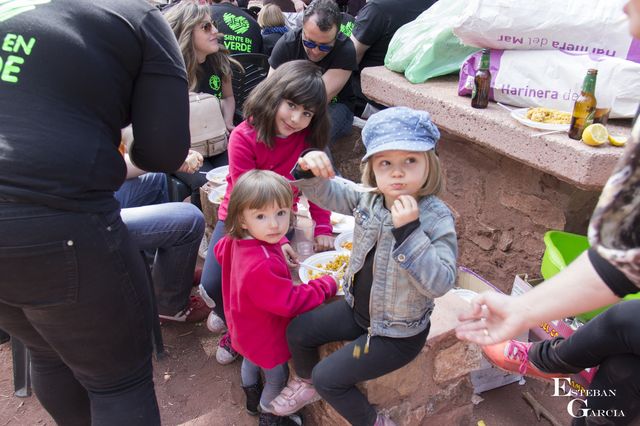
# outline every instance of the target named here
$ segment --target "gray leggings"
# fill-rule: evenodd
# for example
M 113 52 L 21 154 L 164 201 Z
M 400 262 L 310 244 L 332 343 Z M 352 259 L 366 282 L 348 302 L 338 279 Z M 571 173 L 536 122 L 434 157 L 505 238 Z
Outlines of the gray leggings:
M 286 362 L 269 369 L 261 368 L 244 357 L 241 368 L 241 376 L 242 386 L 251 386 L 256 384 L 260 379 L 260 370 L 262 370 L 265 378 L 265 382 L 260 401 L 260 407 L 263 412 L 271 412 L 268 408 L 271 401 L 278 396 L 287 383 L 289 375 L 289 368 Z

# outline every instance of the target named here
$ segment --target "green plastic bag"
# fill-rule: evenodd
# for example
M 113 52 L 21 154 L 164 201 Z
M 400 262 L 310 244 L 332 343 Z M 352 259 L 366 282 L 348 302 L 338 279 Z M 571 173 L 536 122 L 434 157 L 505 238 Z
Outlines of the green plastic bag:
M 403 72 L 408 80 L 413 83 L 421 83 L 430 78 L 459 71 L 462 64 L 468 55 L 480 50 L 476 47 L 463 45 L 453 33 L 452 29 L 467 5 L 467 0 L 440 0 L 420 15 L 413 21 L 399 28 L 390 42 L 385 59 L 385 66 L 392 71 Z

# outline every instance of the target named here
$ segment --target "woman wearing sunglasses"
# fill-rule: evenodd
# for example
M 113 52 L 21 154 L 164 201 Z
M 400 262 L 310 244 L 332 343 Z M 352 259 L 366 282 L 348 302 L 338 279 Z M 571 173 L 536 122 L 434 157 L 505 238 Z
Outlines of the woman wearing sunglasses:
M 242 69 L 241 65 L 229 56 L 229 52 L 222 43 L 221 36 L 211 19 L 209 6 L 199 4 L 194 0 L 185 0 L 167 9 L 164 14 L 176 37 L 185 62 L 190 91 L 208 93 L 218 97 L 226 127 L 229 132 L 234 128 L 233 121 L 235 106 L 235 101 L 232 89 L 232 65 Z M 182 173 L 176 173 L 177 177 L 192 189 L 191 202 L 201 208 L 199 188 L 207 182 L 205 174 L 201 173 L 190 174 Z M 200 171 L 205 172 L 217 167 L 228 164 L 227 152 L 224 152 L 216 156 L 205 158 Z

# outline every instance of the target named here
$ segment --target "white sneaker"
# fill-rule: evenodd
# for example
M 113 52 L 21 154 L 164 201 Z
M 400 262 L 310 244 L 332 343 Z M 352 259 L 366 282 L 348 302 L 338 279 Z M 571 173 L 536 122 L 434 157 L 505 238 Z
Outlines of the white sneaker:
M 227 330 L 227 328 L 223 320 L 212 311 L 209 315 L 206 323 L 207 327 L 212 333 L 217 334 L 221 334 Z
M 200 243 L 198 251 L 198 255 L 201 259 L 205 260 L 207 255 L 208 246 L 209 242 L 206 235 L 204 235 Z

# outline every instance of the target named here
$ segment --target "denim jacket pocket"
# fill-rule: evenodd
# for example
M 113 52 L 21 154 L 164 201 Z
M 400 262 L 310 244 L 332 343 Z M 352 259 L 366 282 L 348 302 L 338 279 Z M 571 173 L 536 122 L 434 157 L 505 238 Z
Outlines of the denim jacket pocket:
M 18 307 L 48 307 L 74 303 L 77 299 L 79 282 L 76 249 L 73 240 L 64 240 L 32 245 L 9 247 L 0 247 L 0 301 Z

